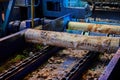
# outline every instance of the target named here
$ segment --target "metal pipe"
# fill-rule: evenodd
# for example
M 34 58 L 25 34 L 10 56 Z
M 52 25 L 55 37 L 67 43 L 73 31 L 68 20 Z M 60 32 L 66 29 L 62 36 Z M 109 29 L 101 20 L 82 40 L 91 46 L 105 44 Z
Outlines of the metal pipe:
M 34 26 L 34 0 L 31 0 L 31 12 L 32 24 L 32 29 Z
M 111 34 L 118 34 L 119 36 L 120 32 L 120 26 L 107 25 L 99 24 L 88 23 L 76 22 L 69 22 L 68 25 L 68 29 L 77 30 L 89 31 L 94 32 L 104 33 Z
M 120 38 L 107 37 L 103 36 L 104 37 L 98 36 L 100 37 L 96 36 L 87 36 L 72 34 L 60 32 L 46 31 L 40 30 L 28 29 L 25 33 L 25 38 L 27 42 L 35 43 L 40 44 L 46 44 L 54 46 L 69 48 L 78 49 L 88 50 L 92 51 L 107 52 L 116 52 L 120 45 Z

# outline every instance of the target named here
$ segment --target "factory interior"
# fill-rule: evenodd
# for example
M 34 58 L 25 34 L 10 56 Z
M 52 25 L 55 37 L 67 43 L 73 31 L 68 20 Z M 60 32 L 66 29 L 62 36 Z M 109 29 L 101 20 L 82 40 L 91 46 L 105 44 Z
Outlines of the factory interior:
M 0 80 L 120 80 L 120 40 L 120 0 L 0 0 Z

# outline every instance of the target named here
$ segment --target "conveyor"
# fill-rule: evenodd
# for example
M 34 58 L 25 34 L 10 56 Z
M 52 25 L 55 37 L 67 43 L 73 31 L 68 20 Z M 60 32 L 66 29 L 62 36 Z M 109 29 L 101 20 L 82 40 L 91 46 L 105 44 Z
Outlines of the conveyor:
M 4 60 L 18 51 L 23 50 L 27 44 L 32 43 L 31 45 L 34 44 L 42 44 L 46 45 L 59 46 L 50 48 L 48 51 L 44 50 L 41 52 L 39 52 L 27 59 L 15 67 L 14 65 L 12 69 L 7 70 L 10 72 L 5 72 L 4 74 L 0 75 L 0 79 L 7 77 L 8 78 L 7 74 L 8 75 L 9 75 L 13 78 L 17 78 L 18 80 L 21 75 L 21 78 L 31 71 L 39 66 L 40 62 L 44 62 L 49 56 L 53 56 L 54 49 L 55 49 L 55 53 L 59 48 L 57 47 L 71 48 L 73 49 L 84 50 L 88 50 L 89 54 L 81 59 L 78 59 L 78 63 L 76 60 L 75 66 L 71 68 L 70 72 L 65 76 L 64 75 L 63 80 L 71 80 L 76 79 L 76 78 L 72 76 L 76 76 L 77 78 L 82 76 L 88 67 L 91 67 L 91 62 L 93 63 L 98 56 L 103 53 L 106 52 L 105 54 L 114 54 L 113 58 L 112 58 L 104 71 L 104 72 L 99 78 L 99 80 L 105 80 L 109 79 L 111 80 L 117 77 L 119 78 L 118 74 L 120 73 L 119 66 L 120 66 L 119 62 L 120 54 L 119 47 L 120 49 L 120 27 L 118 22 L 117 25 L 106 23 L 102 24 L 104 23 L 99 24 L 94 19 L 93 23 L 89 20 L 89 16 L 90 17 L 97 19 L 97 15 L 102 16 L 102 18 L 106 18 L 107 17 L 102 15 L 100 14 L 95 14 L 97 13 L 91 15 L 91 13 L 89 5 L 85 3 L 83 4 L 79 4 L 79 3 L 75 5 L 71 4 L 72 0 L 44 0 L 42 1 L 43 15 L 47 18 L 51 18 L 47 20 L 46 18 L 40 19 L 41 23 L 40 28 L 35 28 L 37 29 L 41 29 L 43 30 L 27 29 L 5 37 L 4 38 L 0 38 L 0 62 L 4 62 Z M 114 19 L 119 20 L 120 18 L 118 17 L 119 15 L 118 15 L 117 14 L 117 18 L 113 16 L 113 17 L 106 16 L 108 17 L 112 20 Z M 73 29 L 73 34 L 67 33 L 66 32 L 68 31 L 72 31 Z M 28 20 L 29 27 L 30 29 L 31 23 L 32 22 Z M 74 31 L 79 32 L 79 35 L 74 33 Z M 106 6 L 106 3 L 109 7 L 108 2 L 105 3 L 102 3 Z M 81 22 L 80 19 L 84 19 L 84 22 Z M 46 52 L 51 52 L 49 53 L 41 53 L 45 51 Z M 113 7 L 115 5 L 111 4 L 109 4 Z M 105 9 L 102 13 L 106 12 Z M 111 11 L 110 15 L 112 14 L 112 9 Z M 13 74 L 11 74 L 15 72 L 17 73 Z M 19 76 L 16 74 L 21 74 Z M 71 60 L 71 57 L 68 61 Z M 102 5 L 98 5 L 96 6 L 100 6 Z M 120 13 L 118 12 L 120 11 L 114 13 Z M 4 30 L 6 30 L 4 26 Z M 67 55 L 65 56 L 69 56 L 71 55 Z M 29 7 L 30 5 L 26 6 Z M 12 31 L 11 29 L 8 30 Z M 67 3 L 64 2 L 67 1 Z M 22 27 L 24 26 L 19 27 L 22 28 Z M 73 54 L 72 51 L 71 54 Z M 72 59 L 74 59 L 73 56 Z M 67 66 L 63 65 L 64 66 L 66 67 Z M 40 3 L 41 5 L 41 0 Z M 97 4 L 100 2 L 96 3 Z M 70 5 L 67 4 L 69 3 Z M 48 6 L 53 6 L 51 7 Z M 66 60 L 67 61 L 67 57 Z
M 90 39 L 97 40 L 96 37 L 83 36 L 77 35 L 74 34 L 74 35 L 66 33 L 52 32 L 49 31 L 47 32 L 51 32 L 48 34 L 46 35 L 48 36 L 43 36 L 46 34 L 43 34 L 48 31 L 46 31 L 42 31 L 43 32 L 42 34 L 41 32 L 41 30 L 32 30 L 28 29 L 27 33 L 26 30 L 20 32 L 4 38 L 0 39 L 0 53 L 5 53 L 3 54 L 5 55 L 1 54 L 2 56 L 2 57 L 6 58 L 3 56 L 11 55 L 7 53 L 9 53 L 13 54 L 13 53 L 17 51 L 15 50 L 22 48 L 24 46 L 25 46 L 27 40 L 32 39 L 34 42 L 38 43 L 38 41 L 36 42 L 35 39 L 39 39 L 39 41 L 43 39 L 43 41 L 47 39 L 45 38 L 48 37 L 47 41 L 51 40 L 49 39 L 54 39 L 54 42 L 56 38 L 59 43 L 60 40 L 67 41 L 65 42 L 70 41 L 75 41 L 73 40 L 77 41 L 74 39 L 78 39 L 82 42 L 84 42 L 84 40 L 80 37 L 85 37 L 83 38 L 89 37 L 88 42 L 88 43 L 91 42 Z M 106 46 L 105 48 L 101 47 L 98 48 L 102 48 L 99 50 L 98 51 L 106 50 L 104 49 L 108 48 L 107 49 L 109 48 L 110 50 L 113 49 L 113 48 L 110 49 L 111 46 L 112 46 L 117 49 L 113 52 L 116 52 L 119 47 L 119 39 L 120 38 L 114 37 L 116 38 L 112 37 L 98 37 L 102 39 L 97 41 L 102 42 L 103 42 L 103 45 Z M 118 67 L 119 60 L 117 59 L 120 58 L 119 53 L 119 51 L 118 51 L 108 65 L 108 67 L 105 69 L 104 74 L 108 76 L 101 75 L 100 79 L 111 78 L 112 75 L 110 75 L 111 73 L 111 71 L 116 71 L 116 69 L 114 68 Z M 81 70 L 84 69 L 80 67 L 81 65 L 81 63 L 80 64 L 76 64 L 76 68 L 74 67 L 71 73 L 68 75 L 65 75 L 67 76 L 63 78 L 65 79 L 69 78 L 73 75 L 69 75 L 72 74 L 73 74 L 73 72 L 74 68 L 76 72 L 77 71 L 79 67 L 80 71 L 81 74 Z M 110 47 L 109 44 L 109 40 L 108 41 L 108 43 L 106 43 L 106 40 L 109 39 L 112 39 L 110 40 L 115 42 L 113 43 L 116 43 L 116 47 L 115 45 L 114 47 L 115 44 L 112 44 Z M 93 49 L 91 44 L 91 46 L 88 45 L 90 44 L 85 44 L 85 46 L 88 46 L 83 48 L 86 49 L 90 50 L 90 48 Z M 2 47 L 2 43 L 3 44 L 6 43 L 6 46 Z M 15 69 L 19 68 L 19 66 L 16 67 L 18 68 L 14 68 L 13 66 L 12 70 Z M 47 44 L 49 43 L 40 42 L 39 43 Z M 26 36 L 26 41 L 25 41 L 24 37 L 25 39 L 24 32 Z M 63 45 L 64 44 L 60 44 L 58 45 L 54 45 L 56 46 Z M 52 34 L 52 36 L 50 33 L 58 33 L 56 34 Z M 69 38 L 71 38 L 71 39 L 66 39 L 69 35 Z M 23 67 L 22 69 L 20 70 L 22 71 L 23 68 L 23 70 L 26 71 Z M 88 57 L 87 55 L 86 58 L 83 59 L 88 59 Z M 40 32 L 41 34 L 37 35 L 37 33 L 39 33 Z M 90 53 L 93 54 L 99 54 L 97 53 Z M 20 76 L 14 76 L 17 78 Z M 20 75 L 21 74 L 23 75 L 25 74 L 22 74 L 20 71 Z M 54 35 L 56 35 L 59 34 L 57 38 L 57 36 Z M 106 71 L 110 72 L 109 73 L 109 76 L 108 73 Z M 30 33 L 33 32 L 34 32 L 34 34 Z M 109 66 L 111 66 L 112 64 L 112 68 L 110 67 Z M 30 69 L 28 66 L 27 69 Z M 113 41 L 115 40 L 118 40 L 118 41 Z M 40 59 L 40 60 L 44 60 L 42 59 L 44 58 Z M 32 60 L 30 59 L 28 60 L 27 61 Z M 36 57 L 35 55 L 33 58 Z M 21 64 L 23 65 L 20 66 L 24 65 L 26 64 Z M 118 73 L 119 75 L 119 72 L 115 72 Z M 74 37 L 75 37 L 77 38 L 72 38 Z M 11 48 L 12 50 L 12 51 L 10 50 Z M 83 65 L 85 64 L 83 63 L 82 63 Z M 59 35 L 62 34 L 64 35 Z M 32 36 L 35 35 L 37 36 Z M 65 35 L 67 36 L 62 36 Z M 114 65 L 113 63 L 114 60 Z M 105 44 L 104 42 L 105 40 Z M 93 43 L 95 43 L 94 41 Z M 97 46 L 99 45 L 95 45 Z M 60 46 L 62 47 L 64 46 Z M 69 47 L 68 45 L 67 47 Z M 72 47 L 74 47 L 73 45 Z M 96 47 L 94 47 L 96 48 L 98 47 Z M 93 51 L 95 51 L 94 49 Z M 79 61 L 81 62 L 81 60 Z M 79 73 L 78 71 L 77 73 Z M 63 37 L 60 37 L 61 36 Z M 103 39 L 104 38 L 106 39 Z M 51 54 L 52 56 L 52 53 Z M 26 63 L 26 60 L 25 62 Z M 28 71 L 27 72 L 28 74 Z

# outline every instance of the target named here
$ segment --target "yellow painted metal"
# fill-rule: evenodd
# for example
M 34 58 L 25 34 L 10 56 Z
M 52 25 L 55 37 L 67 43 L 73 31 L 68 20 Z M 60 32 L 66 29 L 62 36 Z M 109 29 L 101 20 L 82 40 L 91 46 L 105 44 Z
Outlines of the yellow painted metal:
M 35 0 L 31 0 L 31 11 L 32 23 L 32 28 L 34 28 L 34 4 Z
M 69 48 L 77 49 L 88 50 L 92 51 L 107 52 L 116 52 L 118 49 L 120 45 L 120 38 L 111 37 L 99 36 L 86 36 L 74 34 L 65 33 L 61 32 L 47 31 L 40 30 L 28 29 L 25 33 L 25 38 L 27 42 L 35 43 L 40 44 L 46 44 L 54 46 Z

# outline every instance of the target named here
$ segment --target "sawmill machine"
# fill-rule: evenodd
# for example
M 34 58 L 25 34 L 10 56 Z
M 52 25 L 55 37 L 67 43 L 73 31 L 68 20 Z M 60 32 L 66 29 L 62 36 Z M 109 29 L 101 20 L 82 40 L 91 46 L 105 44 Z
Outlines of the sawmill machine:
M 104 53 L 105 52 L 110 54 L 112 53 L 116 53 L 115 55 L 108 65 L 108 66 L 103 73 L 99 80 L 106 80 L 113 76 L 111 79 L 114 79 L 116 76 L 115 72 L 117 72 L 117 77 L 118 77 L 120 70 L 119 66 L 120 50 L 120 25 L 119 20 L 120 22 L 119 6 L 114 5 L 110 6 L 111 5 L 105 5 L 105 7 L 101 7 L 101 5 L 96 5 L 95 0 L 93 0 L 93 2 L 85 0 L 41 0 L 31 6 L 31 2 L 29 4 L 25 1 L 29 1 L 31 0 L 17 0 L 16 4 L 15 5 L 20 7 L 24 7 L 27 8 L 27 14 L 29 14 L 26 19 L 27 19 L 31 20 L 28 22 L 24 22 L 26 27 L 25 29 L 19 32 L 10 35 L 3 38 L 0 38 L 0 54 L 0 61 L 4 61 L 5 58 L 7 58 L 14 53 L 21 50 L 26 45 L 30 43 L 39 44 L 49 45 L 54 46 L 68 48 L 92 51 Z M 41 13 L 42 17 L 38 17 L 40 18 L 40 23 L 38 27 L 40 27 L 41 28 L 27 29 L 26 28 L 31 28 L 35 27 L 35 18 L 39 15 L 36 13 L 40 11 L 37 8 L 38 4 L 42 12 Z M 30 25 L 28 25 L 33 27 L 27 27 L 29 22 Z M 11 30 L 15 29 L 13 27 Z M 38 29 L 42 29 L 43 30 L 38 30 Z M 5 30 L 3 33 L 6 32 Z M 44 58 L 41 59 L 44 60 Z M 37 9 L 38 11 L 35 10 Z M 71 34 L 68 33 L 73 33 Z M 80 34 L 78 35 L 75 34 Z
M 38 17 L 41 18 L 50 18 L 54 19 L 65 15 L 67 14 L 71 14 L 72 18 L 76 19 L 77 18 L 85 19 L 89 17 L 91 15 L 91 11 L 89 5 L 88 6 L 87 2 L 82 1 L 78 0 L 7 0 L 7 4 L 3 6 L 7 7 L 6 8 L 5 19 L 3 23 L 2 21 L 2 17 L 1 20 L 1 24 L 0 22 L 1 26 L 0 25 L 1 29 L 1 36 L 5 36 L 8 32 L 9 30 L 7 29 L 14 30 L 13 27 L 9 27 L 10 22 L 16 20 L 22 21 L 23 20 L 29 20 L 27 19 L 31 20 L 32 18 L 31 24 L 33 25 L 31 25 L 33 28 L 34 24 L 34 18 Z M 33 7 L 32 5 L 31 3 L 33 3 Z M 12 31 L 15 32 L 17 31 Z M 1 3 L 3 3 L 2 1 Z M 2 12 L 1 13 L 2 15 Z M 19 29 L 20 31 L 20 28 Z
M 88 6 L 87 2 L 84 2 L 80 0 L 43 0 L 43 4 L 42 2 L 43 6 L 43 12 L 44 16 L 53 17 L 60 17 L 65 15 L 69 13 L 72 13 L 72 16 L 75 18 L 86 18 L 91 15 L 91 13 L 89 5 Z

